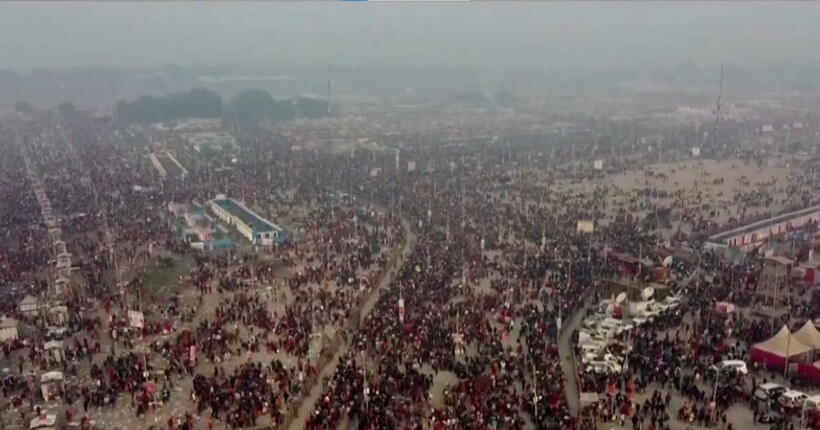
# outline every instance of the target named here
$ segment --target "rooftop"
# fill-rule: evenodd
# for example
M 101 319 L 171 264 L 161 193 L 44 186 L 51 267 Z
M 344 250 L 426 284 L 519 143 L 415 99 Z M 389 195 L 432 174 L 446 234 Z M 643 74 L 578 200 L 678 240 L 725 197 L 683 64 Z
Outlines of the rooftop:
M 795 218 L 815 212 L 820 211 L 820 205 L 817 205 L 803 209 L 759 221 L 716 234 L 709 237 L 709 241 L 715 242 L 719 242 L 735 236 L 751 233 L 765 227 L 773 226 L 781 223 L 789 221 Z
M 249 226 L 258 230 L 266 231 L 267 230 L 272 230 L 283 231 L 280 227 L 264 219 L 252 212 L 248 210 L 229 197 L 224 199 L 214 199 L 213 202 L 224 209 L 228 212 L 237 217 L 243 222 Z

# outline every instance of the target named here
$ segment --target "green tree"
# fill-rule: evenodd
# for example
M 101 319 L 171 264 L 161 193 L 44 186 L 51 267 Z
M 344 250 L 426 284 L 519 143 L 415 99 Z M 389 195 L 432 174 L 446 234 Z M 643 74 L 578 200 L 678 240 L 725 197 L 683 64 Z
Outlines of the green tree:
M 35 112 L 34 108 L 30 103 L 23 101 L 19 101 L 14 104 L 15 111 L 26 114 L 30 115 L 34 113 Z
M 324 100 L 305 97 L 301 97 L 297 99 L 296 105 L 302 116 L 312 119 L 324 117 L 328 115 L 328 103 Z
M 72 120 L 78 117 L 79 113 L 74 105 L 70 102 L 63 102 L 56 107 L 57 111 L 67 120 Z
M 196 88 L 190 91 L 179 93 L 173 93 L 157 98 L 145 95 L 138 98 L 132 102 L 120 101 L 117 106 L 116 120 L 121 123 L 150 122 L 162 122 L 187 118 L 220 118 L 222 114 L 222 100 L 219 95 L 204 88 Z
M 452 102 L 465 104 L 476 107 L 477 106 L 485 106 L 489 104 L 489 101 L 486 97 L 481 91 L 475 90 L 470 90 L 472 91 L 467 91 L 453 94 L 449 97 Z
M 296 118 L 298 112 L 297 107 L 292 100 L 282 100 L 278 101 L 272 98 L 267 91 L 255 89 L 240 92 L 232 101 L 230 108 L 230 115 L 235 119 L 243 121 L 257 121 L 268 120 L 276 122 L 292 120 Z
M 516 103 L 516 98 L 510 90 L 500 90 L 495 92 L 493 99 L 495 105 L 501 107 L 511 107 Z

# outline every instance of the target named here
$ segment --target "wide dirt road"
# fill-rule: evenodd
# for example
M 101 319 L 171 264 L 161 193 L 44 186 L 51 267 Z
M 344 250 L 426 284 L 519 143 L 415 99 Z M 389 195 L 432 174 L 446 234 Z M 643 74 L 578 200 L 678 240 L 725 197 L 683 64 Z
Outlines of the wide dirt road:
M 316 384 L 312 387 L 308 396 L 302 403 L 298 410 L 297 416 L 290 425 L 289 429 L 295 430 L 304 428 L 304 424 L 308 416 L 312 412 L 317 401 L 324 390 L 324 380 L 330 377 L 335 370 L 339 361 L 340 357 L 347 353 L 350 347 L 349 343 L 344 343 L 334 355 L 333 357 L 321 371 Z M 404 245 L 401 249 L 395 267 L 390 267 L 378 284 L 377 287 L 368 299 L 363 308 L 361 318 L 364 319 L 372 310 L 380 297 L 382 291 L 384 291 L 391 282 L 401 266 L 415 245 L 417 237 L 412 230 L 410 225 L 407 221 L 403 221 L 402 225 L 404 229 L 406 239 Z M 348 339 L 352 339 L 352 332 Z

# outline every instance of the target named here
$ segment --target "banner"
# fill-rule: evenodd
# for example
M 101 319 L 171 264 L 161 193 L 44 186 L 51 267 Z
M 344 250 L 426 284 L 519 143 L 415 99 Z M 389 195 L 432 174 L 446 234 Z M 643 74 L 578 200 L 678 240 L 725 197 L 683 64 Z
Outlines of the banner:
M 128 312 L 129 324 L 131 327 L 140 328 L 140 329 L 144 327 L 144 316 L 142 312 L 129 310 Z
M 577 232 L 584 233 L 593 233 L 594 231 L 594 223 L 591 221 L 577 221 Z
M 407 165 L 407 171 L 410 172 L 414 172 L 416 169 L 416 163 L 413 161 L 409 161 Z
M 700 156 L 700 147 L 693 147 L 692 150 L 692 156 L 696 157 L 699 156 Z
M 602 170 L 603 168 L 603 160 L 599 159 L 594 161 L 594 166 L 593 166 L 595 170 Z
M 402 324 L 404 321 L 404 315 L 405 313 L 404 302 L 402 298 L 401 297 L 398 301 L 398 312 L 399 320 Z

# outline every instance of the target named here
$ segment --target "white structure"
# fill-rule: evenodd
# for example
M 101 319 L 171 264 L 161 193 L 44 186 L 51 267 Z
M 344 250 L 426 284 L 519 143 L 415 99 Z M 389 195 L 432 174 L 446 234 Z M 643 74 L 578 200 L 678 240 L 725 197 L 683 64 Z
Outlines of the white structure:
M 744 226 L 738 227 L 731 230 L 716 234 L 708 238 L 704 244 L 704 248 L 711 249 L 732 247 L 746 251 L 755 248 L 770 238 L 786 233 L 793 229 L 798 229 L 811 222 L 820 222 L 820 205 L 817 205 L 760 221 Z
M 18 329 L 19 323 L 16 319 L 12 318 L 5 318 L 0 324 L 0 341 L 6 342 L 19 339 L 19 333 Z
M 19 308 L 22 314 L 27 317 L 33 317 L 38 315 L 39 311 L 39 304 L 37 299 L 30 295 L 24 298 L 19 304 Z
M 261 245 L 270 245 L 283 242 L 287 237 L 286 232 L 280 227 L 262 217 L 241 203 L 235 200 L 220 194 L 214 199 L 209 202 L 209 207 L 218 219 L 229 226 L 233 227 L 242 235 L 254 244 Z

